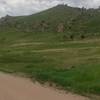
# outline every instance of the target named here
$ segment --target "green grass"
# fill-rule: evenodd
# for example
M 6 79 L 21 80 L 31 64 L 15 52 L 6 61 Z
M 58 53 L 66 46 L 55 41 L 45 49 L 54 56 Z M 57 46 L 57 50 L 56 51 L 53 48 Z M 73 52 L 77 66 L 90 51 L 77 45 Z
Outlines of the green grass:
M 11 40 L 7 43 L 8 44 L 4 43 L 1 45 L 0 46 L 2 47 L 0 50 L 0 70 L 2 71 L 14 73 L 21 73 L 25 74 L 25 75 L 37 80 L 38 81 L 42 82 L 46 82 L 55 83 L 59 88 L 59 86 L 66 90 L 68 90 L 83 94 L 94 94 L 99 95 L 100 93 L 100 40 L 98 39 L 92 39 L 88 40 L 88 39 L 83 40 L 65 41 L 57 41 L 53 42 L 49 41 L 46 42 L 46 40 L 44 41 L 41 40 L 41 42 L 37 40 L 37 42 L 33 40 L 29 41 L 27 37 L 27 40 L 21 41 L 20 39 L 16 41 L 16 40 L 11 42 Z

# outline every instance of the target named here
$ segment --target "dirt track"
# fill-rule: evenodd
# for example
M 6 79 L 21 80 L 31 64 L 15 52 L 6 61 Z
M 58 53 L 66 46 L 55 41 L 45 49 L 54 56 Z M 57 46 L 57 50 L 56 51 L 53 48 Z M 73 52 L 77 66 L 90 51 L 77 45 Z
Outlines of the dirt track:
M 35 83 L 33 84 L 29 79 L 17 77 L 16 76 L 12 76 L 8 74 L 0 73 L 0 100 L 89 100 L 86 98 L 78 95 L 74 95 L 70 93 L 66 94 L 65 93 L 61 93 L 51 88 L 41 86 L 41 85 L 37 83 L 35 85 Z

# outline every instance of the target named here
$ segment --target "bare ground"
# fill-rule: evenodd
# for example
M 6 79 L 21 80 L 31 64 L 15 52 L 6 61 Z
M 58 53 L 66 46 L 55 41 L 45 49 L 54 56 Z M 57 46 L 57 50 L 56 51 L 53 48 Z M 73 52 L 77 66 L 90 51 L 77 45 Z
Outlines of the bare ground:
M 89 100 L 88 98 L 74 94 L 70 93 L 66 93 L 68 94 L 60 92 L 48 87 L 44 87 L 38 83 L 33 83 L 31 80 L 24 78 L 13 76 L 8 74 L 0 73 L 0 100 Z

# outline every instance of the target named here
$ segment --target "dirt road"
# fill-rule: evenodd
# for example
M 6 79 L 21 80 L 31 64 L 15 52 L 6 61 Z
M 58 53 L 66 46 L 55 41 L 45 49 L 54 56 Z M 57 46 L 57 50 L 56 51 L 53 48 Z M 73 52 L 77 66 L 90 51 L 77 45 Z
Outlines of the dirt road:
M 8 74 L 0 73 L 0 100 L 87 100 L 89 99 L 78 95 L 74 95 L 70 93 L 66 94 L 64 93 L 60 93 L 60 92 L 48 87 L 44 87 L 37 83 L 32 83 L 31 80 L 24 78 L 22 78 L 14 76 Z

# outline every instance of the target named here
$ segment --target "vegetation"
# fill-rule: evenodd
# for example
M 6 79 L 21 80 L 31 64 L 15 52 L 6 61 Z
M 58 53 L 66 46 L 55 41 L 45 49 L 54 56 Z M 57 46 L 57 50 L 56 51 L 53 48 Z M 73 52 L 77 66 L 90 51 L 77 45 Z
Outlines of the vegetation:
M 26 38 L 22 38 L 18 40 L 17 39 L 12 41 L 6 42 L 6 41 L 1 44 L 0 55 L 0 70 L 3 71 L 17 73 L 23 73 L 29 76 L 34 79 L 38 80 L 38 81 L 54 83 L 58 86 L 60 86 L 64 88 L 64 89 L 71 90 L 75 92 L 78 92 L 88 94 L 88 93 L 100 94 L 100 83 L 99 79 L 100 73 L 100 61 L 99 63 L 100 57 L 100 47 L 99 49 L 100 44 L 100 40 L 98 39 L 92 39 L 76 40 L 64 42 L 59 40 L 60 41 L 56 40 L 55 42 L 44 40 L 46 41 L 42 41 L 41 35 L 38 42 L 38 40 L 37 38 L 37 42 L 33 36 L 33 40 L 29 39 L 28 37 Z M 41 42 L 40 40 L 41 38 Z
M 28 33 L 26 32 L 36 33 L 34 32 L 41 33 L 59 33 L 63 33 L 67 35 L 76 35 L 76 37 L 80 35 L 81 34 L 87 36 L 85 37 L 90 36 L 94 37 L 99 35 L 100 37 L 100 9 L 93 9 L 77 8 L 73 8 L 66 5 L 59 5 L 55 7 L 54 7 L 39 13 L 28 16 L 20 16 L 16 17 L 10 16 L 8 15 L 0 20 L 0 30 L 1 32 L 7 30 L 8 33 L 8 29 L 10 31 L 25 32 Z
M 72 91 L 84 94 L 93 94 L 100 95 L 100 42 L 99 35 L 100 29 L 99 20 L 100 16 L 99 9 L 93 10 L 95 9 L 88 9 L 90 10 L 76 8 L 72 8 L 65 5 L 60 5 L 58 6 L 37 14 L 29 16 L 16 17 L 6 16 L 7 17 L 1 19 L 0 24 L 0 70 L 2 71 L 14 73 L 22 73 L 28 76 L 41 82 L 45 82 L 54 83 L 58 86 L 61 86 L 63 89 Z

